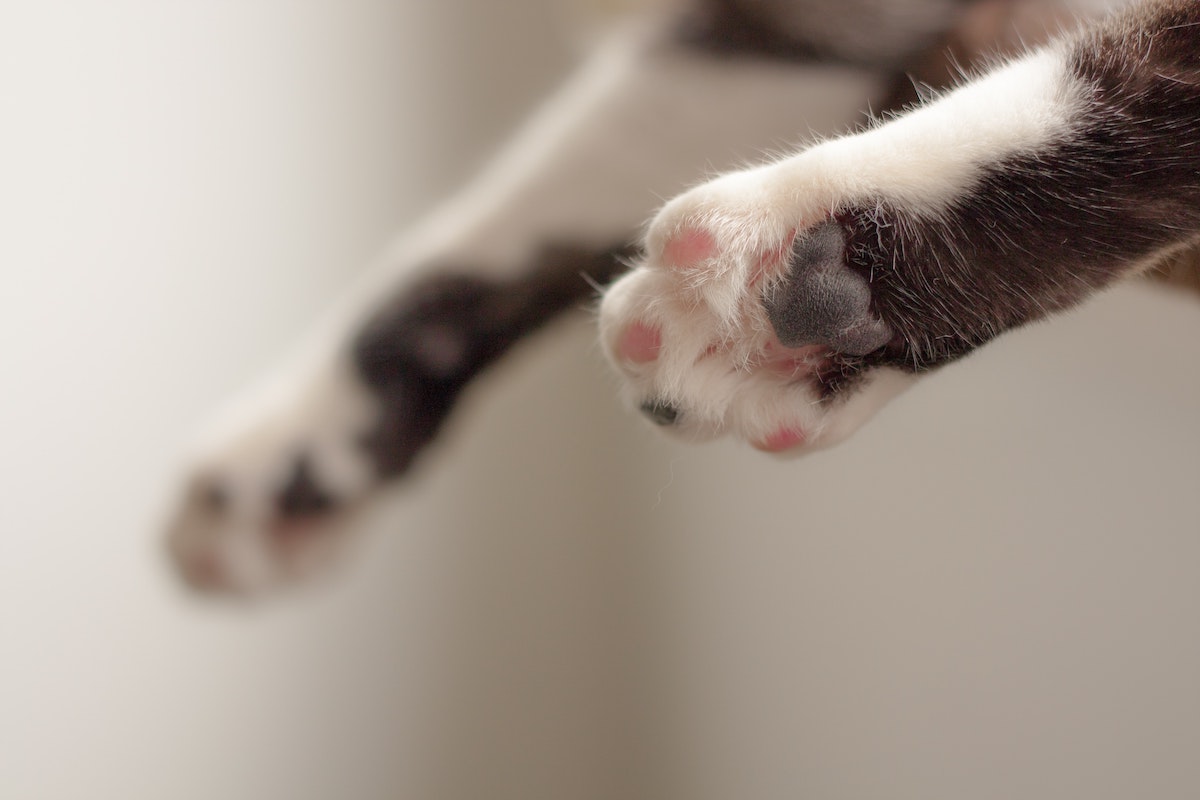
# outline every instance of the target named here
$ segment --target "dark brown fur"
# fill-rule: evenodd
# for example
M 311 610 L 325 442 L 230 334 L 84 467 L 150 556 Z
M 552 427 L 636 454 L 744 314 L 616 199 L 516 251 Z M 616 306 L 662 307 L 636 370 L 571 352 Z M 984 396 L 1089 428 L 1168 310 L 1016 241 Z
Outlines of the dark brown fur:
M 377 427 L 366 435 L 362 443 L 381 475 L 394 475 L 406 469 L 417 452 L 434 437 L 464 387 L 480 372 L 525 336 L 595 293 L 595 286 L 612 280 L 633 253 L 632 248 L 620 246 L 600 252 L 568 245 L 548 245 L 541 250 L 521 277 L 508 281 L 494 281 L 472 276 L 465 270 L 449 268 L 409 288 L 381 308 L 356 337 L 353 358 L 366 385 L 381 398 L 383 413 Z M 449 364 L 431 356 L 426 345 L 430 338 L 453 337 L 458 352 Z
M 860 362 L 891 364 L 914 370 L 928 369 L 965 354 L 1004 331 L 1070 306 L 1149 260 L 1180 249 L 1200 236 L 1200 55 L 1191 26 L 1200 26 L 1200 3 L 1178 2 L 1161 5 L 1149 15 L 1125 14 L 1099 31 L 1078 37 L 1073 46 L 1074 71 L 1093 88 L 1091 103 L 1070 137 L 1035 155 L 1007 159 L 993 166 L 979 188 L 937 220 L 922 219 L 885 205 L 849 211 L 841 217 L 849 233 L 848 260 L 852 267 L 871 279 L 875 310 L 898 334 L 886 349 Z

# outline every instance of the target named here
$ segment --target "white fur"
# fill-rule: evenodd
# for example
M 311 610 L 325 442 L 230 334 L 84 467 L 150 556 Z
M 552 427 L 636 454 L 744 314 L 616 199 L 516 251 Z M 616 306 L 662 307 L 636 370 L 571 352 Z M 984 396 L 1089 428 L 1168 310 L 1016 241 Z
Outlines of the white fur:
M 857 136 L 834 140 L 781 164 L 777 180 L 786 185 L 817 183 L 817 194 L 828 206 L 807 206 L 803 211 L 817 212 L 849 203 L 878 199 L 904 207 L 908 213 L 936 215 L 947 205 L 971 191 L 986 168 L 1005 158 L 1045 148 L 1048 143 L 1068 136 L 1083 98 L 1083 90 L 1070 75 L 1061 53 L 1049 48 L 1023 58 L 920 109 Z

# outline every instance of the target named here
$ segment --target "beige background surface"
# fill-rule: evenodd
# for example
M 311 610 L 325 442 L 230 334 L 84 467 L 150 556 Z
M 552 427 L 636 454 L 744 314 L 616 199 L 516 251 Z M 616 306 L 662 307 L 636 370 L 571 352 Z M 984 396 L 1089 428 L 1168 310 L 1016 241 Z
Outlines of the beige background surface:
M 428 3 L 340 2 L 71 3 L 46 0 L 0 4 L 0 798 L 50 799 L 597 798 L 1182 798 L 1200 795 L 1200 421 L 1200 303 L 1142 286 L 1122 288 L 1059 323 L 1011 336 L 904 397 L 842 449 L 784 465 L 729 443 L 690 449 L 661 442 L 619 408 L 583 317 L 557 325 L 480 384 L 415 478 L 380 505 L 357 557 L 330 586 L 250 611 L 198 602 L 177 588 L 161 560 L 155 530 L 180 444 L 210 409 L 275 358 L 404 221 L 459 183 L 570 63 L 553 1 Z

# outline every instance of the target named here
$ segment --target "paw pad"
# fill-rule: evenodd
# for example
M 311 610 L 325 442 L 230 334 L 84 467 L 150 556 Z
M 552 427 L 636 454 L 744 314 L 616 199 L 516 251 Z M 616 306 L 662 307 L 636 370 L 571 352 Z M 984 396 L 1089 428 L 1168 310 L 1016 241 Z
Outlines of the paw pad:
M 668 240 L 663 248 L 662 259 L 664 265 L 672 268 L 685 270 L 713 257 L 717 252 L 717 245 L 713 235 L 703 229 L 687 228 Z
M 620 338 L 617 348 L 618 355 L 622 360 L 637 364 L 643 364 L 655 361 L 662 346 L 662 339 L 660 330 L 645 323 L 635 322 L 626 329 Z
M 782 428 L 761 441 L 753 444 L 755 448 L 767 453 L 781 453 L 802 446 L 807 442 L 808 438 L 804 431 L 794 428 Z

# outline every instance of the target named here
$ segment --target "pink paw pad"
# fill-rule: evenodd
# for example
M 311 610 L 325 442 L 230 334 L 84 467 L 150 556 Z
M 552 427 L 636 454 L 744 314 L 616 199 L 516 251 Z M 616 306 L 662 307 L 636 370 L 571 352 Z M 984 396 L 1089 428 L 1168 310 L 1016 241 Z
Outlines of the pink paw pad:
M 795 428 L 782 428 L 761 441 L 753 444 L 755 448 L 768 453 L 780 453 L 801 446 L 807 442 L 807 436 L 803 431 Z
M 669 239 L 663 249 L 662 260 L 665 265 L 677 269 L 687 269 L 693 267 L 699 263 L 710 258 L 716 253 L 717 247 L 714 237 L 708 232 L 698 229 L 686 229 Z
M 617 345 L 618 356 L 625 361 L 641 364 L 655 361 L 662 346 L 661 332 L 656 328 L 641 322 L 635 322 L 622 333 Z

